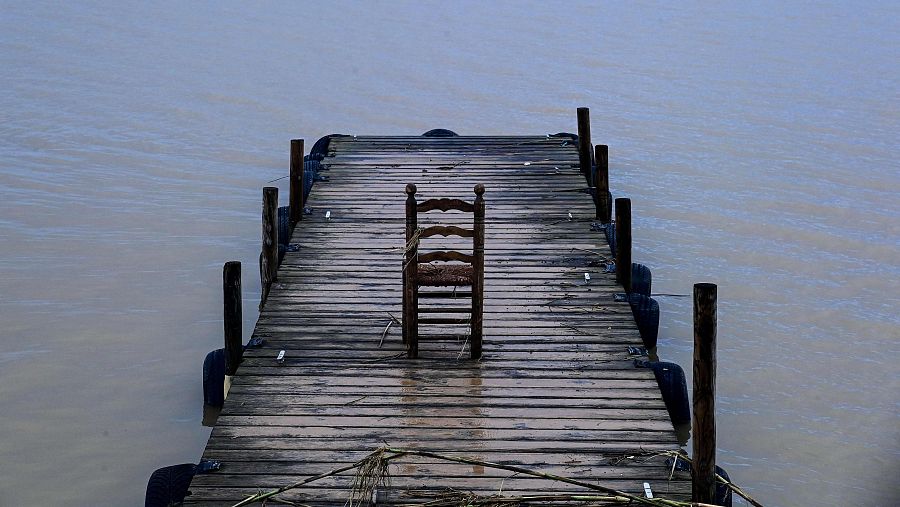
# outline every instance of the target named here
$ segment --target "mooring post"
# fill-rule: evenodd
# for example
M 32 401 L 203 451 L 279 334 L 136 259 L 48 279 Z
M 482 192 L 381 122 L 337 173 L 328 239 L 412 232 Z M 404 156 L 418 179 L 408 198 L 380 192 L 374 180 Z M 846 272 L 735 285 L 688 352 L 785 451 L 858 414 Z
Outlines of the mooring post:
M 615 203 L 616 261 L 616 281 L 622 285 L 626 293 L 632 292 L 632 253 L 631 216 L 631 202 L 629 198 L 616 198 Z
M 608 162 L 608 145 L 595 145 L 595 171 L 593 179 L 593 183 L 595 187 L 596 197 L 595 203 L 596 207 L 596 218 L 603 224 L 609 224 L 611 220 L 612 208 L 612 199 L 609 187 Z
M 224 264 L 223 271 L 223 303 L 224 311 L 223 315 L 224 329 L 225 369 L 225 375 L 234 375 L 241 361 L 243 351 L 242 326 L 241 265 L 240 261 L 229 261 Z
M 260 304 L 260 310 L 266 300 L 272 283 L 276 281 L 278 264 L 278 187 L 264 187 L 263 192 L 262 231 L 262 250 L 260 258 L 260 270 L 262 290 Z
M 591 171 L 591 141 L 589 112 L 589 108 L 585 107 L 578 107 L 577 112 L 578 145 L 580 168 L 583 175 L 588 179 L 590 185 Z
M 305 192 L 304 185 L 304 139 L 292 139 L 290 147 L 290 178 L 289 195 L 290 217 L 290 225 L 292 230 L 298 221 L 302 220 L 303 212 L 303 197 Z
M 692 502 L 714 503 L 716 495 L 716 459 L 715 399 L 717 311 L 717 285 L 709 283 L 698 283 L 694 285 L 693 300 L 694 344 L 693 373 L 693 421 L 692 426 L 693 446 L 692 469 Z

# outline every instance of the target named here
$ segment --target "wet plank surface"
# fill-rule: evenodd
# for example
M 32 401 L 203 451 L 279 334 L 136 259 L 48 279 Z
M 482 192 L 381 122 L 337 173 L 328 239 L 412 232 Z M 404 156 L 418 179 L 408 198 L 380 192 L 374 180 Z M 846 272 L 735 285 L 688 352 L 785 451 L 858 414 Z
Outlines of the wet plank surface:
M 577 147 L 564 139 L 544 137 L 362 137 L 333 139 L 323 167 L 328 180 L 316 183 L 306 206 L 311 208 L 290 239 L 300 250 L 286 254 L 253 335 L 267 340 L 264 348 L 247 350 L 203 457 L 223 462 L 220 472 L 195 477 L 186 504 L 230 505 L 258 491 L 272 489 L 351 463 L 384 445 L 427 450 L 526 467 L 641 494 L 647 481 L 657 495 L 690 496 L 690 482 L 672 478 L 664 457 L 646 454 L 680 448 L 651 370 L 635 368 L 626 347 L 642 345 L 628 305 L 612 298 L 620 289 L 600 264 L 610 256 L 603 233 L 591 230 L 595 208 L 578 168 Z M 472 201 L 474 184 L 485 184 L 486 218 L 484 352 L 481 361 L 470 361 L 466 342 L 420 342 L 420 360 L 405 359 L 399 324 L 388 327 L 392 315 L 400 318 L 405 183 L 417 184 L 417 198 L 448 197 Z M 566 484 L 484 467 L 409 457 L 390 468 L 392 489 L 379 495 L 379 503 L 428 501 L 447 488 L 488 495 L 503 491 L 504 495 L 585 491 Z M 281 494 L 278 498 L 306 504 L 337 505 L 346 502 L 353 474 L 348 472 Z M 462 216 L 446 213 L 433 223 L 429 214 L 420 217 L 420 227 L 438 223 L 466 226 Z M 466 246 L 447 238 L 437 249 Z M 287 352 L 283 365 L 274 361 L 279 349 Z M 439 304 L 435 316 L 454 316 Z

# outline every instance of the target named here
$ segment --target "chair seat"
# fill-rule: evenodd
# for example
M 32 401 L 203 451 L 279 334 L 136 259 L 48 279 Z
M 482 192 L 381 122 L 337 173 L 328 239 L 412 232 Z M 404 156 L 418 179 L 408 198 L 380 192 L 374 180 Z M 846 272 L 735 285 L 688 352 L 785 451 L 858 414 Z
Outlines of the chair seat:
M 472 286 L 474 279 L 474 270 L 472 265 L 460 265 L 452 264 L 446 265 L 418 264 L 417 281 L 419 286 L 430 286 L 434 287 L 447 286 Z

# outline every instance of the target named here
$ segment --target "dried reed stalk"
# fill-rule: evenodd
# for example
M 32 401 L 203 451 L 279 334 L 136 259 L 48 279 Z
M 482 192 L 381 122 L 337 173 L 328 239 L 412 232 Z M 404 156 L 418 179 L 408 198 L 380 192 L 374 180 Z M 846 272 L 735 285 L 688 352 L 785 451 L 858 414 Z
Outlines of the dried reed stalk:
M 272 497 L 289 490 L 295 489 L 324 478 L 334 476 L 353 469 L 357 469 L 350 490 L 349 507 L 375 504 L 378 487 L 389 487 L 390 476 L 388 467 L 391 461 L 406 456 L 416 456 L 457 463 L 509 471 L 518 474 L 566 483 L 602 493 L 602 495 L 582 494 L 528 495 L 508 496 L 497 495 L 480 496 L 470 492 L 450 490 L 440 494 L 435 500 L 424 503 L 407 504 L 402 507 L 463 507 L 467 506 L 490 507 L 510 506 L 530 502 L 571 502 L 592 503 L 596 505 L 643 505 L 677 507 L 715 507 L 708 504 L 670 500 L 658 497 L 650 499 L 600 485 L 560 476 L 527 469 L 519 466 L 502 464 L 422 450 L 387 447 L 382 447 L 355 463 L 338 468 L 268 492 L 261 492 L 246 498 L 232 507 L 238 507 L 268 500 L 280 501 Z M 738 487 L 718 475 L 717 479 L 756 507 L 763 507 L 760 503 L 750 497 Z M 684 455 L 674 451 L 664 451 L 651 456 L 671 456 L 691 462 Z M 644 456 L 648 453 L 634 453 Z

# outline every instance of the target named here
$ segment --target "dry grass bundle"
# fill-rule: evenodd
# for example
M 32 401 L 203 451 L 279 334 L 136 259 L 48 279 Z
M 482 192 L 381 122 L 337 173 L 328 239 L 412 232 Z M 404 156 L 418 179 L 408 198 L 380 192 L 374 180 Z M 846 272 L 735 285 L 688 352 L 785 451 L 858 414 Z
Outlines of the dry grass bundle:
M 377 501 L 377 492 L 379 487 L 390 489 L 389 461 L 385 454 L 385 448 L 380 448 L 358 463 L 358 465 L 351 488 L 349 502 L 349 507 L 375 505 Z

